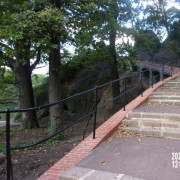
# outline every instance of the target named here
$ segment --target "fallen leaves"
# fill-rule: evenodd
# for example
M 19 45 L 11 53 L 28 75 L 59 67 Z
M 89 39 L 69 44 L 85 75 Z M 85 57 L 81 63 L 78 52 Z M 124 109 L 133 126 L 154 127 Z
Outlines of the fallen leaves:
M 101 162 L 102 165 L 105 165 L 105 161 L 103 159 Z
M 104 147 L 106 146 L 101 146 L 102 149 L 106 148 Z
M 141 134 L 139 134 L 131 132 L 127 132 L 123 130 L 122 131 L 122 127 L 126 127 L 126 125 L 122 124 L 117 128 L 117 129 L 112 136 L 107 139 L 108 142 L 110 142 L 114 139 L 121 137 L 143 137 L 143 135 Z
M 170 104 L 162 103 L 151 102 L 147 102 L 146 105 L 151 106 L 170 106 Z

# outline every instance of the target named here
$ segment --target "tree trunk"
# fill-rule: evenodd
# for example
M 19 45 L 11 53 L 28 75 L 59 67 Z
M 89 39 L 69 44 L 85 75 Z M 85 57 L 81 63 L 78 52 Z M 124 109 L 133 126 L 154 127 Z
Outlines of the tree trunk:
M 23 109 L 24 108 L 28 108 L 35 107 L 33 90 L 32 86 L 31 75 L 30 65 L 30 61 L 29 57 L 28 57 L 24 59 L 19 51 L 19 47 L 20 46 L 16 45 L 16 50 L 17 50 L 15 68 L 14 73 L 15 71 L 15 75 L 19 90 L 19 107 Z M 34 128 L 39 127 L 35 111 L 31 111 L 33 112 L 23 112 L 21 115 L 22 123 L 22 127 L 27 129 L 28 128 Z M 30 51 L 30 46 L 25 50 Z M 28 54 L 27 52 L 26 56 Z M 24 62 L 21 61 L 23 60 Z
M 60 41 L 55 38 L 54 37 L 51 41 L 51 44 L 49 56 L 49 103 L 53 103 L 57 101 L 61 100 L 61 87 L 60 68 L 61 60 L 60 55 Z M 58 130 L 59 129 L 63 128 L 63 111 L 62 104 L 58 104 L 54 106 L 51 106 L 50 109 L 50 125 L 51 131 L 52 133 Z M 54 48 L 55 47 L 57 48 Z
M 119 76 L 117 66 L 118 62 L 117 64 L 117 59 L 115 45 L 116 34 L 115 30 L 111 30 L 110 34 L 109 43 L 110 43 L 109 50 L 111 57 L 112 57 L 111 62 L 111 80 L 114 80 L 119 78 Z M 116 82 L 112 84 L 113 98 L 117 97 L 120 93 L 120 88 L 119 81 Z M 114 101 L 113 102 L 113 106 L 114 110 L 117 110 L 119 107 L 119 99 L 118 99 Z

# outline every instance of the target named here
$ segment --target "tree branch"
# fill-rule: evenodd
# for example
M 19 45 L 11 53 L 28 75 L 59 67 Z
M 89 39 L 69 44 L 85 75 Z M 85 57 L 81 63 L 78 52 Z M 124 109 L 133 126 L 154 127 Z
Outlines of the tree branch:
M 12 58 L 5 56 L 3 52 L 1 50 L 0 52 L 0 58 L 4 59 L 6 62 L 4 63 L 8 63 L 10 68 L 14 68 L 15 64 L 14 60 Z
M 35 62 L 31 65 L 31 70 L 30 68 L 31 72 L 32 72 L 39 63 L 41 59 L 41 49 L 38 49 L 37 53 L 37 57 Z
M 9 46 L 1 42 L 0 41 L 0 46 L 5 47 L 3 48 L 7 48 L 11 50 L 12 50 Z

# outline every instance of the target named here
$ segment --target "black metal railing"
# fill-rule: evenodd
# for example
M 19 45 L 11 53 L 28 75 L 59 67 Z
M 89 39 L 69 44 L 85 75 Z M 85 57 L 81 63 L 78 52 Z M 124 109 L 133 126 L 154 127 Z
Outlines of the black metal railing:
M 145 90 L 144 85 L 145 83 L 147 87 L 152 86 L 157 82 L 153 80 L 157 77 L 163 76 L 165 74 L 159 74 L 155 76 L 153 76 L 153 69 L 148 69 L 150 70 L 139 71 L 141 72 L 135 72 L 130 75 L 126 76 L 120 78 L 104 84 L 100 85 L 88 90 L 84 91 L 61 100 L 53 103 L 33 108 L 17 109 L 9 109 L 0 111 L 0 113 L 5 113 L 6 115 L 6 145 L 7 173 L 7 180 L 13 179 L 13 172 L 11 158 L 11 151 L 14 150 L 28 148 L 45 142 L 66 130 L 67 129 L 84 120 L 90 116 L 94 115 L 93 130 L 93 139 L 95 139 L 96 135 L 97 117 L 97 113 L 98 111 L 114 101 L 119 99 L 123 100 L 122 106 L 119 107 L 124 109 L 124 111 L 126 110 L 127 98 L 127 93 L 131 92 L 137 89 L 138 88 L 140 88 L 141 96 L 143 96 L 143 91 Z M 11 147 L 10 142 L 10 114 L 12 113 L 23 112 L 27 112 L 40 110 L 46 108 L 51 107 L 60 103 L 62 103 L 73 98 L 83 95 L 90 92 L 94 92 L 94 102 L 93 109 L 88 113 L 84 115 L 75 121 L 71 123 L 64 128 L 58 131 L 44 139 L 31 144 L 26 145 L 22 146 Z M 123 89 L 118 96 L 108 101 L 102 105 L 98 107 L 98 93 L 100 89 L 104 87 L 112 84 L 118 82 L 123 84 L 122 89 Z M 127 88 L 127 79 L 135 76 L 139 76 L 139 81 L 137 85 L 135 87 L 131 87 Z M 149 72 L 149 75 L 147 80 L 143 80 L 143 73 Z M 173 62 L 171 62 L 169 67 L 171 71 L 171 75 L 173 74 L 172 69 L 173 71 Z M 164 73 L 164 65 L 162 65 L 162 73 Z M 160 82 L 160 77 L 159 80 Z M 84 133 L 83 136 L 84 138 Z

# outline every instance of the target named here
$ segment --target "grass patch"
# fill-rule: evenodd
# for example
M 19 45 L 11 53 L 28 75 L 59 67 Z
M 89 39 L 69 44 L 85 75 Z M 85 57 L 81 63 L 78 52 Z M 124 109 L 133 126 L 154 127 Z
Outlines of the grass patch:
M 9 103 L 7 104 L 0 104 L 0 110 L 13 109 L 17 108 L 17 104 L 13 103 Z M 0 116 L 0 121 L 6 121 L 6 113 L 1 113 Z M 13 117 L 15 113 L 11 113 L 11 119 Z
M 21 132 L 26 131 L 24 129 L 20 128 L 11 128 L 11 134 L 13 132 L 17 133 L 15 132 L 19 133 L 17 132 Z M 0 135 L 2 135 L 6 134 L 6 128 L 0 128 Z
M 0 153 L 6 154 L 6 144 L 0 142 Z

